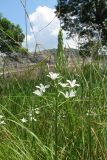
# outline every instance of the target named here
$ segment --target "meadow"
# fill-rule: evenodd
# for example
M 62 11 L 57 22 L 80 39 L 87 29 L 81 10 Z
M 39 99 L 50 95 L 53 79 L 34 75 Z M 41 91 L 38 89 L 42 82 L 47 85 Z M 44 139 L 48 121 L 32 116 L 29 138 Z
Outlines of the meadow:
M 34 72 L 32 78 L 29 76 L 14 76 L 10 78 L 4 78 L 0 77 L 0 160 L 68 160 L 107 160 L 107 68 L 101 68 L 96 64 L 90 63 L 79 67 L 75 66 L 75 70 L 73 69 L 69 71 L 67 70 L 56 75 L 56 78 L 52 78 L 49 73 L 53 74 L 57 73 L 55 70 L 51 73 L 48 69 L 44 69 L 40 75 L 35 78 Z M 68 83 L 72 85 L 68 88 Z

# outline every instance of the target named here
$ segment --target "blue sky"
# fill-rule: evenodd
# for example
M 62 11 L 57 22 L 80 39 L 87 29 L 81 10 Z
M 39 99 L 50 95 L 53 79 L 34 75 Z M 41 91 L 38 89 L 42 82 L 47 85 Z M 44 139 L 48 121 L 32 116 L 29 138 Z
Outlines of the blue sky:
M 24 11 L 22 6 L 20 2 L 20 0 L 0 0 L 0 13 L 2 13 L 3 17 L 5 17 L 9 19 L 11 21 L 16 24 L 19 24 L 23 30 L 24 32 L 25 30 L 25 26 Z M 27 10 L 29 14 L 33 12 L 34 12 L 35 9 L 39 6 L 47 6 L 51 8 L 54 8 L 55 4 L 56 6 L 57 0 L 26 0 L 27 2 Z M 23 2 L 25 1 L 23 0 L 22 0 Z
M 56 17 L 52 23 L 41 32 L 38 32 L 45 26 L 50 23 L 55 16 L 55 5 L 57 4 L 57 0 L 25 0 L 28 2 L 27 3 L 27 11 L 29 15 L 30 22 L 32 23 L 33 29 L 37 39 L 37 41 L 35 41 L 33 33 L 30 27 L 28 27 L 27 36 L 28 45 L 28 49 L 31 51 L 34 51 L 36 42 L 40 44 L 41 44 L 42 48 L 46 49 L 49 48 L 56 48 L 57 46 L 57 39 L 58 33 L 60 28 L 59 21 Z M 25 34 L 25 13 L 22 5 L 20 2 L 20 0 L 0 0 L 0 13 L 2 13 L 3 17 L 5 17 L 15 24 L 19 24 Z M 76 43 L 72 40 L 66 41 L 66 34 L 64 31 L 64 43 L 69 44 L 72 48 L 75 48 Z M 25 39 L 23 45 L 25 48 L 26 46 Z M 26 1 L 24 0 L 22 0 L 24 4 L 24 2 Z M 67 43 L 65 42 L 67 41 Z M 29 23 L 28 24 L 29 26 Z

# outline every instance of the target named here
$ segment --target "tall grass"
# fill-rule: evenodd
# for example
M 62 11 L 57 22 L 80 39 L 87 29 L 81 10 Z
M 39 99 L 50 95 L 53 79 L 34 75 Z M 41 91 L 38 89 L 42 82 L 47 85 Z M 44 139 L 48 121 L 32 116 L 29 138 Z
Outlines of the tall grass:
M 47 76 L 41 78 L 28 80 L 26 77 L 14 79 L 13 78 L 9 80 L 5 81 L 0 78 L 0 115 L 4 115 L 3 119 L 6 124 L 0 124 L 0 160 L 26 160 L 24 159 L 32 160 L 50 160 L 54 159 L 55 152 L 54 151 L 54 147 L 55 143 L 54 134 L 55 102 L 56 104 L 55 95 L 57 94 L 55 89 L 51 87 L 46 94 L 45 97 L 38 97 L 31 93 L 35 90 L 35 85 L 39 84 L 40 82 L 44 84 L 50 83 Z M 95 64 L 88 64 L 83 67 L 79 68 L 75 71 L 68 72 L 63 75 L 63 80 L 70 79 L 76 79 L 80 86 L 77 90 L 77 94 L 75 98 L 66 100 L 61 96 L 58 100 L 57 125 L 57 159 L 60 160 L 98 160 L 106 160 L 107 154 L 107 97 L 107 69 L 101 69 Z M 33 113 L 35 118 L 38 121 L 30 120 L 28 115 L 29 111 L 39 107 L 40 114 Z M 21 119 L 24 117 L 27 119 L 27 123 L 22 123 Z M 44 73 L 45 75 L 48 73 Z
M 106 160 L 107 154 L 107 68 L 100 68 L 99 65 L 98 61 L 90 63 L 89 62 L 83 65 L 71 65 L 71 70 L 68 70 L 63 48 L 63 38 L 60 30 L 59 35 L 58 51 L 57 51 L 55 71 L 59 72 L 62 77 L 61 81 L 64 82 L 68 79 L 73 81 L 75 78 L 80 86 L 76 91 L 76 97 L 67 99 L 62 96 L 59 97 L 59 90 L 61 89 L 56 87 L 58 86 L 50 83 L 52 83 L 46 75 L 48 74 L 49 70 L 46 70 L 46 67 L 40 63 L 42 71 L 38 72 L 38 78 L 36 73 L 30 73 L 30 71 L 26 72 L 25 76 L 5 78 L 0 77 L 0 145 L 0 160 L 68 160 Z M 51 86 L 45 94 L 45 96 L 40 97 L 33 94 L 35 88 L 39 83 L 46 84 L 50 84 Z M 28 115 L 32 114 L 33 118 Z

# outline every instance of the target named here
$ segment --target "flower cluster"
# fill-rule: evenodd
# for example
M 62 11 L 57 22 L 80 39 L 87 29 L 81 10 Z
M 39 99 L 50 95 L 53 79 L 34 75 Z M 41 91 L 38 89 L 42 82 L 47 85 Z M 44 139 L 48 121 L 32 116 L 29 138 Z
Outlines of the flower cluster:
M 65 93 L 60 91 L 61 94 L 66 98 L 70 98 L 75 97 L 76 92 L 72 90 L 70 92 L 66 91 Z
M 31 121 L 34 120 L 36 123 L 37 119 L 35 117 L 35 113 L 37 116 L 40 112 L 39 108 L 37 108 L 29 110 L 28 115 Z
M 71 98 L 75 97 L 76 93 L 76 91 L 73 91 L 73 88 L 77 86 L 81 86 L 80 85 L 76 83 L 76 80 L 70 81 L 71 80 L 66 80 L 66 83 L 59 82 L 59 85 L 64 88 L 69 88 L 69 91 L 66 91 L 65 93 L 61 91 L 59 92 L 66 98 Z
M 21 119 L 22 123 L 26 123 L 28 120 L 33 121 L 35 121 L 36 123 L 37 119 L 35 117 L 35 113 L 37 116 L 40 112 L 39 108 L 34 108 L 36 109 L 30 109 L 27 114 L 28 119 L 24 118 L 24 117 Z
M 86 114 L 86 116 L 93 116 L 93 117 L 97 116 L 97 113 L 93 111 L 89 110 L 88 110 Z
M 72 80 L 66 80 L 66 83 L 62 83 L 61 81 L 56 85 L 59 85 L 63 88 L 69 88 L 69 91 L 66 91 L 65 93 L 61 91 L 59 91 L 59 94 L 61 94 L 66 98 L 70 98 L 75 97 L 76 93 L 77 92 L 72 89 L 75 87 L 79 87 L 80 85 L 76 83 L 76 82 L 75 78 L 74 80 L 70 81 Z M 39 96 L 43 96 L 43 93 L 47 90 L 45 89 L 50 87 L 50 85 L 46 85 L 40 84 L 40 86 L 36 86 L 37 90 L 36 89 L 33 93 Z M 50 71 L 48 75 L 47 75 L 50 79 L 54 81 L 58 79 L 59 81 L 61 77 L 60 74 L 51 72 Z

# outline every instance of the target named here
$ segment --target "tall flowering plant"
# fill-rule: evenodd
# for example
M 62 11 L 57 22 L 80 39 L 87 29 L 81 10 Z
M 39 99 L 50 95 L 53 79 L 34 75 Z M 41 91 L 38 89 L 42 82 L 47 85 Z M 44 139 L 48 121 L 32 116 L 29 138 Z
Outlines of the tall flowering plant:
M 75 97 L 76 96 L 76 92 L 75 87 L 79 87 L 80 85 L 76 83 L 76 82 L 75 78 L 74 80 L 66 80 L 66 82 L 65 83 L 61 82 L 62 76 L 61 77 L 59 73 L 48 72 L 50 73 L 47 76 L 51 81 L 56 92 L 54 93 L 56 93 L 55 96 L 55 105 L 54 112 L 55 110 L 54 121 L 55 122 L 54 125 L 55 130 L 54 128 L 55 142 L 55 160 L 59 159 L 58 158 L 58 112 L 59 100 L 57 100 L 61 97 L 59 96 L 64 96 L 65 99 L 70 99 Z M 41 97 L 44 96 L 44 95 L 47 90 L 47 89 L 51 87 L 51 84 L 45 84 L 47 85 L 41 84 L 38 86 L 36 86 L 36 90 L 33 93 L 37 96 Z

